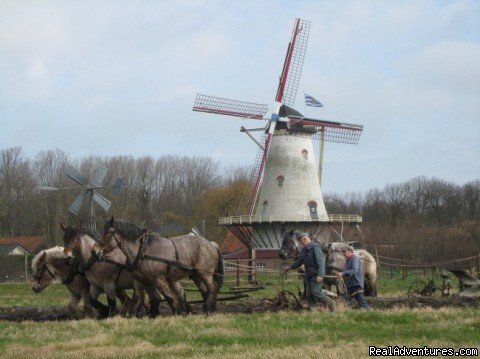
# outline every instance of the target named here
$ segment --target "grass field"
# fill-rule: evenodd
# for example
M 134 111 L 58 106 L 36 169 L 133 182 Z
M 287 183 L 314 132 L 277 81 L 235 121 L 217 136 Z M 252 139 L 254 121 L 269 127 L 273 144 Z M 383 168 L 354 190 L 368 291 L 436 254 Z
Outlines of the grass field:
M 127 319 L 118 317 L 101 321 L 89 320 L 38 323 L 30 322 L 0 322 L 0 358 L 115 358 L 137 357 L 148 358 L 169 357 L 282 358 L 309 357 L 344 358 L 367 357 L 370 344 L 379 347 L 395 346 L 424 347 L 480 347 L 480 310 L 471 308 L 453 309 L 408 309 L 357 311 L 341 308 L 338 312 L 330 313 L 320 310 L 309 311 L 247 314 L 218 314 L 210 316 L 196 315 L 181 317 L 163 317 L 155 319 Z M 0 306 L 66 305 L 69 297 L 61 284 L 53 285 L 40 294 L 35 295 L 27 284 L 0 284 Z M 379 282 L 380 295 L 403 295 L 414 277 L 405 280 L 386 277 Z M 287 282 L 271 281 L 273 285 L 285 285 L 294 291 L 298 283 L 293 277 Z M 267 297 L 275 291 L 271 288 L 253 295 Z

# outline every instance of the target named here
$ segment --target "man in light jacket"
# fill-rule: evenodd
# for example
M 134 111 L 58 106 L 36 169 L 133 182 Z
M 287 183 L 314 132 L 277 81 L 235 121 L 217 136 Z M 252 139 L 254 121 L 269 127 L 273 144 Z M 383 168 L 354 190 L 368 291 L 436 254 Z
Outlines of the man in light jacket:
M 360 307 L 369 310 L 371 308 L 366 299 L 364 295 L 364 278 L 363 269 L 360 262 L 360 258 L 355 254 L 353 249 L 350 245 L 341 250 L 342 253 L 347 260 L 346 265 L 344 271 L 339 274 L 339 276 L 343 276 L 345 281 L 347 293 L 347 299 L 350 304 L 351 299 L 355 298 L 358 303 Z

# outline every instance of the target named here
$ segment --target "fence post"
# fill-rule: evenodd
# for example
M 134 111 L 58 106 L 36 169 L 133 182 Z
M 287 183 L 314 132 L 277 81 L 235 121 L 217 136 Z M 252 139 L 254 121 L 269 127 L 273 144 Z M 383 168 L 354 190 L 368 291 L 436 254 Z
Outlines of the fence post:
M 377 246 L 375 243 L 375 250 L 377 265 L 377 269 L 380 270 L 380 264 L 378 252 Z
M 406 265 L 406 260 L 404 256 L 403 259 L 403 263 L 402 278 L 405 279 L 408 277 L 408 269 Z
M 239 261 L 240 260 L 236 259 L 236 282 L 237 288 L 240 284 L 240 272 Z
M 249 282 L 253 282 L 256 281 L 256 266 L 255 262 L 256 258 L 256 253 L 255 249 L 251 248 L 249 248 L 249 260 L 248 264 L 250 268 L 248 270 L 248 280 Z
M 27 253 L 25 253 L 24 256 L 25 261 L 24 274 L 24 279 L 27 284 L 28 280 L 28 260 Z

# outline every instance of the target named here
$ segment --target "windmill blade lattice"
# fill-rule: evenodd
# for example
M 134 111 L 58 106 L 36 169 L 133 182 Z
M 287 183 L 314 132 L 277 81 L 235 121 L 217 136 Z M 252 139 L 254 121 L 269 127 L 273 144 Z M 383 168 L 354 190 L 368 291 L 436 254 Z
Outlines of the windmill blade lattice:
M 255 103 L 211 96 L 201 94 L 197 94 L 193 109 L 194 111 L 219 114 L 238 117 L 254 119 L 263 119 L 268 110 L 268 106 L 264 104 Z
M 299 117 L 288 116 L 291 134 L 300 137 L 310 137 L 313 139 L 321 139 L 324 141 L 348 144 L 357 144 L 363 130 L 363 125 L 336 122 Z
M 288 47 L 277 91 L 276 100 L 277 102 L 285 104 L 289 106 L 294 106 L 296 95 L 300 80 L 310 31 L 311 22 L 303 19 L 296 19 L 295 25 L 292 33 L 292 37 Z

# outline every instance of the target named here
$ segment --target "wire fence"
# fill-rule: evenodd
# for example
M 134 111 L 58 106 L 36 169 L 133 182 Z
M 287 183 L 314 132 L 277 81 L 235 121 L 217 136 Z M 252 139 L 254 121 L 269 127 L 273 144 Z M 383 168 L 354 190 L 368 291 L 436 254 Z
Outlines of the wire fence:
M 478 255 L 462 258 L 439 261 L 426 262 L 404 258 L 396 258 L 379 255 L 374 255 L 377 262 L 377 267 L 385 273 L 402 273 L 403 278 L 407 278 L 411 271 L 427 273 L 431 268 L 442 268 L 447 270 L 456 269 L 463 269 L 467 270 L 471 273 L 480 273 L 480 252 Z M 224 261 L 224 273 L 226 281 L 240 285 L 240 283 L 255 281 L 257 276 L 264 278 L 268 277 L 279 276 L 291 261 L 284 261 L 274 258 L 266 259 L 230 259 Z M 31 268 L 32 256 L 27 255 L 23 256 L 2 255 L 0 257 L 0 282 L 30 282 L 31 278 Z
M 480 253 L 477 255 L 468 257 L 452 259 L 440 261 L 422 261 L 403 258 L 395 258 L 386 256 L 378 255 L 375 256 L 377 261 L 377 267 L 380 269 L 386 270 L 392 273 L 396 271 L 401 271 L 404 279 L 408 277 L 410 271 L 421 271 L 425 275 L 428 270 L 435 268 L 441 268 L 447 270 L 454 270 L 461 269 L 469 271 L 471 273 L 480 273 Z
M 3 255 L 3 253 L 0 257 L 0 283 L 5 282 L 29 282 L 31 278 L 31 267 L 32 257 L 28 255 L 21 256 L 19 255 Z

